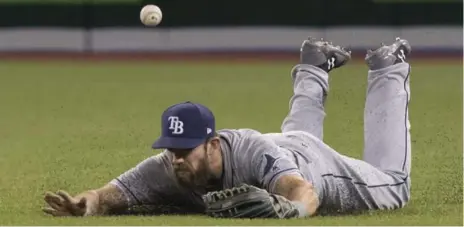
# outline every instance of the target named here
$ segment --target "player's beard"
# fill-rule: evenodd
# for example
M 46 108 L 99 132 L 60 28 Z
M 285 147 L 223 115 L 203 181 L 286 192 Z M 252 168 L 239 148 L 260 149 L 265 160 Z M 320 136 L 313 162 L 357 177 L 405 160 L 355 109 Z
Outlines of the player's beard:
M 179 164 L 179 165 L 174 168 L 175 175 L 179 183 L 180 184 L 185 187 L 205 187 L 209 179 L 210 172 L 209 170 L 207 157 L 204 158 L 204 159 L 199 162 L 198 168 L 194 171 L 192 166 L 188 163 Z

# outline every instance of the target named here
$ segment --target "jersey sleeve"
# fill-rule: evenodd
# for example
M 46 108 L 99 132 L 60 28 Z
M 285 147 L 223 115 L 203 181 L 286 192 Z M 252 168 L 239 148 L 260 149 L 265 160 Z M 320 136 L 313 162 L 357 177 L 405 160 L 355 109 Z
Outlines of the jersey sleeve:
M 144 205 L 161 205 L 165 202 L 163 198 L 170 196 L 177 191 L 174 183 L 173 176 L 171 176 L 166 155 L 164 153 L 145 159 L 134 167 L 130 169 L 111 181 L 110 183 L 121 189 L 128 201 L 129 207 Z
M 302 175 L 297 165 L 291 157 L 272 141 L 260 135 L 255 135 L 250 138 L 250 148 L 253 153 L 251 160 L 252 173 L 256 181 L 259 182 L 260 186 L 271 193 L 275 193 L 274 188 L 278 179 L 283 176 L 293 174 L 302 176 Z

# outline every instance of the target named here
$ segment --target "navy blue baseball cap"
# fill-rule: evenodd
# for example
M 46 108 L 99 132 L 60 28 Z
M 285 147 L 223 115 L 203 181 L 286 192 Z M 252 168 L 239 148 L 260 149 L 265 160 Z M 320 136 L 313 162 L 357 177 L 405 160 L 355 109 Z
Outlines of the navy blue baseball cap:
M 152 146 L 153 149 L 192 149 L 198 146 L 214 135 L 215 129 L 215 119 L 213 113 L 205 106 L 201 104 L 190 102 L 182 102 L 168 107 L 163 113 L 161 119 L 162 130 L 161 135 L 154 143 Z

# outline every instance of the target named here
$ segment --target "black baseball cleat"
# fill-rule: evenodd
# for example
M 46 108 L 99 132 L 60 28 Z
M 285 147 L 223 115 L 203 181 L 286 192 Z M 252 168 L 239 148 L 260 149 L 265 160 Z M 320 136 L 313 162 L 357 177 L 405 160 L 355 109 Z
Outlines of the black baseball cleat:
M 380 69 L 396 64 L 400 63 L 405 62 L 407 58 L 411 52 L 411 47 L 408 41 L 404 39 L 398 37 L 393 44 L 387 46 L 387 45 L 382 44 L 382 46 L 375 50 L 368 50 L 366 55 L 365 60 L 370 70 L 375 70 Z
M 303 42 L 300 51 L 300 63 L 305 64 L 312 65 L 320 68 L 328 73 L 333 69 L 340 67 L 346 64 L 351 58 L 351 51 L 348 51 L 343 48 L 339 46 L 336 46 L 329 42 L 322 40 L 317 40 L 310 37 Z

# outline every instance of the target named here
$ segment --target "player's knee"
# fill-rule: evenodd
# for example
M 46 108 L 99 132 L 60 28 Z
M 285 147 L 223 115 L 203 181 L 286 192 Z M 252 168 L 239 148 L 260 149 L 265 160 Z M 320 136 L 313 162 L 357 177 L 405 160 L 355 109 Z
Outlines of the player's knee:
M 411 197 L 411 193 L 409 181 L 406 183 L 406 190 L 405 188 L 406 194 L 406 200 L 405 198 L 406 203 L 410 201 Z
M 410 188 L 408 183 L 405 183 L 402 187 L 400 195 L 401 195 L 401 199 L 400 206 L 398 207 L 403 207 L 407 205 L 409 202 L 411 198 L 411 193 Z
M 396 173 L 392 175 L 399 181 L 397 184 L 393 185 L 393 189 L 392 194 L 393 192 L 395 198 L 394 207 L 397 208 L 401 208 L 407 205 L 409 202 L 411 198 L 410 182 L 411 182 L 409 177 L 405 174 L 400 174 Z
M 408 190 L 405 194 L 403 203 L 403 207 L 407 205 L 409 202 L 411 198 L 410 191 Z
M 408 181 L 403 182 L 403 183 L 392 186 L 391 191 L 391 196 L 389 200 L 388 207 L 391 209 L 396 209 L 405 207 L 409 202 L 411 198 L 411 194 L 409 185 Z

